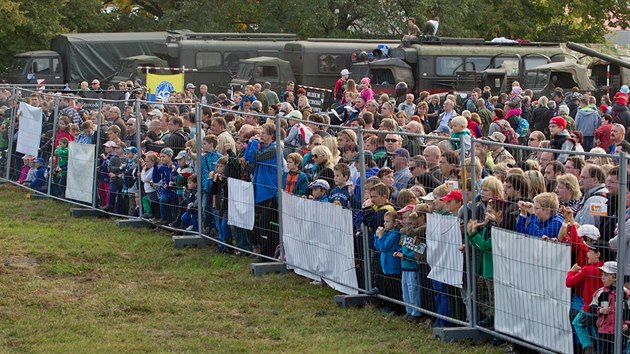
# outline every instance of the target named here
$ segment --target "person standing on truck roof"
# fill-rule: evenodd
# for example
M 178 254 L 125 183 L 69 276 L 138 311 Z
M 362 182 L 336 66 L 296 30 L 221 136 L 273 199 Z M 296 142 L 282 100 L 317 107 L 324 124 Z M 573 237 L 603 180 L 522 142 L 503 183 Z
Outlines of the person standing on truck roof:
M 340 73 L 341 76 L 337 81 L 334 87 L 333 91 L 333 95 L 335 102 L 340 102 L 344 91 L 345 91 L 345 86 L 349 76 L 352 73 L 347 69 L 343 69 Z
M 374 99 L 374 92 L 371 88 L 371 84 L 370 86 L 371 81 L 369 77 L 365 77 L 361 79 L 360 86 L 361 89 L 360 94 L 365 100 L 366 102 L 370 100 Z

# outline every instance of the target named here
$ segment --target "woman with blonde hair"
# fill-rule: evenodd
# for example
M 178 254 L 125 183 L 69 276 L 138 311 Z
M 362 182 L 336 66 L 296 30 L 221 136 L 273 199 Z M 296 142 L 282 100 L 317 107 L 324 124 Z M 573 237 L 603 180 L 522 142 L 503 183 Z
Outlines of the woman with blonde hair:
M 333 165 L 338 163 L 340 159 L 340 151 L 338 147 L 337 139 L 333 136 L 328 136 L 323 139 L 322 145 L 327 147 L 329 150 L 331 154 L 331 161 Z M 332 184 L 331 187 L 332 189 Z
M 546 192 L 546 190 L 544 178 L 541 172 L 536 170 L 532 170 L 524 172 L 524 174 L 529 186 L 529 193 L 528 198 L 531 199 L 540 194 Z
M 556 194 L 546 192 L 535 196 L 533 204 L 528 202 L 521 201 L 518 203 L 520 212 L 516 225 L 516 231 L 522 233 L 535 237 L 540 237 L 544 239 L 552 238 L 557 238 L 563 223 L 563 217 L 558 214 L 559 206 L 559 201 Z
M 558 197 L 561 206 L 565 206 L 571 208 L 574 214 L 576 213 L 582 196 L 582 193 L 580 189 L 579 182 L 576 176 L 570 173 L 566 173 L 556 177 L 556 187 L 555 191 Z
M 333 168 L 334 166 L 333 155 L 328 147 L 324 145 L 320 145 L 314 147 L 311 151 L 311 155 L 316 165 L 316 170 L 314 175 L 313 180 L 322 179 L 326 181 L 331 188 L 335 185 L 334 180 L 334 173 Z

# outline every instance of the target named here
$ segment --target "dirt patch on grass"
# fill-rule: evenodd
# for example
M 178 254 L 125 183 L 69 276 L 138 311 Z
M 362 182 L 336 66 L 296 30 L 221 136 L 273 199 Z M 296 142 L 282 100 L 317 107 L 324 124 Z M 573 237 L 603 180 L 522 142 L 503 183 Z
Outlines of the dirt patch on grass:
M 35 257 L 23 256 L 7 256 L 9 257 L 0 258 L 0 266 L 8 271 L 15 269 L 26 270 L 35 270 L 39 266 L 39 262 Z

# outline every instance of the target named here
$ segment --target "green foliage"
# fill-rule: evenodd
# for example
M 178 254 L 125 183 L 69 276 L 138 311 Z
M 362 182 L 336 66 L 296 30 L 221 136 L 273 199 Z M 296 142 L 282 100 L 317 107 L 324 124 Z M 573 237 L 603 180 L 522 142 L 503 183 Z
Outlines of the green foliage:
M 517 38 L 535 41 L 553 41 L 602 42 L 606 32 L 606 25 L 630 28 L 630 8 L 624 0 L 515 0 L 511 1 L 489 0 L 456 0 L 452 1 L 428 0 L 420 2 L 409 0 L 331 0 L 288 2 L 281 0 L 62 0 L 50 2 L 43 0 L 5 0 L 0 2 L 0 47 L 4 48 L 5 54 L 0 60 L 0 72 L 7 66 L 13 54 L 24 51 L 48 49 L 50 40 L 57 34 L 71 32 L 124 32 L 187 29 L 198 32 L 275 32 L 294 33 L 301 37 L 398 38 L 406 31 L 406 19 L 411 16 L 416 18 L 418 26 L 434 16 L 440 16 L 439 35 L 454 37 L 481 37 L 487 39 L 498 37 Z

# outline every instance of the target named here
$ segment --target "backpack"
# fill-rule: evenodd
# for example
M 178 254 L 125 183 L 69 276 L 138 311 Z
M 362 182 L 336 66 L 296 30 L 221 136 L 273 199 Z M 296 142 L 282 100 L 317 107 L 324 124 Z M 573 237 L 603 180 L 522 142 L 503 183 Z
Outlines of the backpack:
M 518 133 L 519 138 L 526 137 L 529 133 L 529 122 L 525 119 L 520 116 L 518 116 L 518 125 L 516 131 L 517 135 Z
M 505 119 L 501 119 L 496 121 L 496 122 L 499 126 L 501 130 L 501 132 L 506 138 L 505 143 L 514 145 L 518 145 L 518 140 L 519 136 Z

